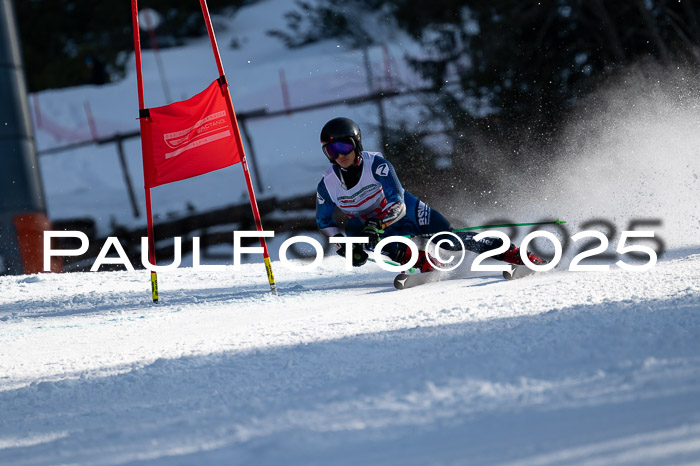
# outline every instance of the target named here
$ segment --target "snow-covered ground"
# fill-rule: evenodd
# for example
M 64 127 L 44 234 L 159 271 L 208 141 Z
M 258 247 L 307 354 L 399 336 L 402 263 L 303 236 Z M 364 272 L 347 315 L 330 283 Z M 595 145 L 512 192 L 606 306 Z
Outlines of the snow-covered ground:
M 280 296 L 269 294 L 262 264 L 245 264 L 239 271 L 201 272 L 186 269 L 160 274 L 161 304 L 152 305 L 145 271 L 1 277 L 0 320 L 0 456 L 2 464 L 322 464 L 697 464 L 700 460 L 700 248 L 674 252 L 648 272 L 553 272 L 510 282 L 491 274 L 463 273 L 460 278 L 396 292 L 391 285 L 392 275 L 372 265 L 346 273 L 340 258 L 326 260 L 316 272 L 290 272 L 275 262 Z
M 473 199 L 456 199 L 450 218 L 473 226 L 503 215 L 519 222 L 562 217 L 572 236 L 594 218 L 612 223 L 617 232 L 606 231 L 614 252 L 622 229 L 651 229 L 669 250 L 649 272 L 567 272 L 572 247 L 557 270 L 509 283 L 495 274 L 469 272 L 466 264 L 455 279 L 398 292 L 391 285 L 393 275 L 372 264 L 346 272 L 339 257 L 327 257 L 317 271 L 304 273 L 285 269 L 277 259 L 278 240 L 270 242 L 280 296 L 271 296 L 261 261 L 218 272 L 199 272 L 187 267 L 159 274 L 161 304 L 152 304 L 146 271 L 0 277 L 0 464 L 431 464 L 700 464 L 700 157 L 700 99 L 683 88 L 663 87 L 673 81 L 643 78 L 598 94 L 570 124 L 568 142 L 551 176 L 532 186 L 508 179 L 503 185 L 519 202 L 501 204 L 501 193 L 483 193 L 492 211 L 476 211 Z M 237 111 L 283 108 L 279 71 L 284 70 L 293 106 L 367 93 L 362 51 L 346 50 L 331 40 L 289 52 L 264 31 L 282 26 L 288 0 L 267 0 L 245 8 L 233 18 L 217 18 L 217 34 Z M 343 114 L 362 122 L 367 148 L 377 147 L 376 107 L 369 105 L 326 109 L 249 122 L 266 196 L 291 197 L 312 192 L 327 163 L 318 147 L 318 132 L 326 120 Z M 50 218 L 94 217 L 101 234 L 109 233 L 110 221 L 129 226 L 145 226 L 144 217 L 133 219 L 113 146 L 90 146 L 67 153 L 40 156 Z M 132 69 L 124 82 L 44 92 L 32 96 L 39 150 L 90 138 L 85 106 L 88 101 L 100 136 L 137 129 L 135 79 Z M 247 200 L 239 166 L 152 190 L 155 211 L 160 217 L 184 211 L 187 202 L 202 210 Z M 217 76 L 206 37 L 183 47 L 161 51 L 172 94 L 179 99 L 198 93 Z M 144 53 L 146 104 L 154 106 L 165 104 L 152 54 Z M 398 58 L 412 43 L 395 36 L 389 44 L 394 85 L 414 80 Z M 139 141 L 125 143 L 130 172 L 138 187 L 142 179 Z M 383 50 L 373 48 L 376 86 L 383 86 Z M 500 171 L 499 154 L 480 148 L 492 169 Z M 234 50 L 227 46 L 234 38 L 243 46 Z

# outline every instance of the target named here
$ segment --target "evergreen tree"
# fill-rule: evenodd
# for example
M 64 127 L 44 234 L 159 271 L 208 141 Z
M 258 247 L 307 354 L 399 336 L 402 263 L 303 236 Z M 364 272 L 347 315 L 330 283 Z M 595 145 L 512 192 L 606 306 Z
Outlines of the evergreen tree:
M 31 92 L 49 88 L 57 88 L 89 83 L 98 83 L 121 78 L 133 47 L 131 3 L 127 1 L 112 2 L 64 0 L 22 0 L 15 3 L 28 86 Z M 138 3 L 140 9 L 151 8 L 163 15 L 163 21 L 157 30 L 160 47 L 179 45 L 186 38 L 207 34 L 202 17 L 199 2 L 195 0 L 143 0 Z M 208 4 L 211 12 L 232 11 L 253 0 L 210 0 Z M 96 67 L 104 66 L 104 79 L 99 79 L 99 71 Z M 149 48 L 149 41 L 142 39 L 142 47 Z

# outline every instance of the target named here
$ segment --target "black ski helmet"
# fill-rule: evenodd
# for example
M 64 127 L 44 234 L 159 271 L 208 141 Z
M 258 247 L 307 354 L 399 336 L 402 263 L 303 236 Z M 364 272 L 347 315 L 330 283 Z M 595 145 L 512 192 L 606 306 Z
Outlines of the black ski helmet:
M 327 122 L 322 129 L 320 136 L 320 140 L 322 147 L 332 142 L 340 140 L 348 140 L 352 141 L 355 147 L 358 158 L 363 150 L 361 140 L 361 131 L 358 125 L 351 119 L 343 117 L 338 117 Z

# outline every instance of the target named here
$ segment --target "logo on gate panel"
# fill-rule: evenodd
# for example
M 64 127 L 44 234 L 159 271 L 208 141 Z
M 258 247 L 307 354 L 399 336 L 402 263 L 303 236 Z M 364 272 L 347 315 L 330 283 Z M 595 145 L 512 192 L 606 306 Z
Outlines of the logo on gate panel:
M 419 202 L 417 211 L 418 223 L 421 226 L 429 225 L 430 221 L 431 209 L 425 203 Z
M 379 176 L 387 176 L 389 173 L 389 169 L 388 164 L 384 163 L 385 164 L 380 165 L 376 168 L 375 173 Z
M 213 113 L 198 121 L 192 126 L 183 130 L 175 132 L 165 133 L 163 137 L 165 144 L 170 148 L 175 150 L 166 154 L 164 158 L 168 159 L 178 155 L 190 149 L 230 136 L 230 132 L 227 125 L 226 112 L 222 110 L 218 112 Z

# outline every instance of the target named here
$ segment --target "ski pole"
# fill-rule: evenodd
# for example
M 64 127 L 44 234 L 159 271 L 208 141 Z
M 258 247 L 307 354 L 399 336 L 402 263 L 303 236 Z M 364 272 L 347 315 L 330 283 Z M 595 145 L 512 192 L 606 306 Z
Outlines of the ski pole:
M 400 264 L 391 260 L 385 258 L 384 257 L 383 262 L 389 265 L 396 266 L 400 266 L 403 264 Z M 417 272 L 417 268 L 416 270 L 415 267 L 410 267 L 412 268 L 408 269 L 406 273 L 412 274 Z M 372 257 L 368 257 L 368 259 L 367 260 L 375 263 L 378 261 L 375 261 Z
M 567 223 L 562 220 L 554 220 L 555 221 L 511 224 L 484 225 L 450 230 L 449 232 L 454 233 L 458 233 L 472 230 L 494 228 L 514 227 L 525 226 L 539 225 L 560 224 Z M 408 238 L 415 237 L 430 237 L 435 234 L 422 234 L 420 235 L 404 235 L 402 236 Z
M 562 220 L 552 220 L 554 221 L 528 223 L 510 224 L 490 225 L 486 225 L 456 229 L 450 231 L 454 233 L 466 231 L 479 229 L 494 228 L 513 227 L 526 226 L 539 225 L 560 224 L 567 223 Z

